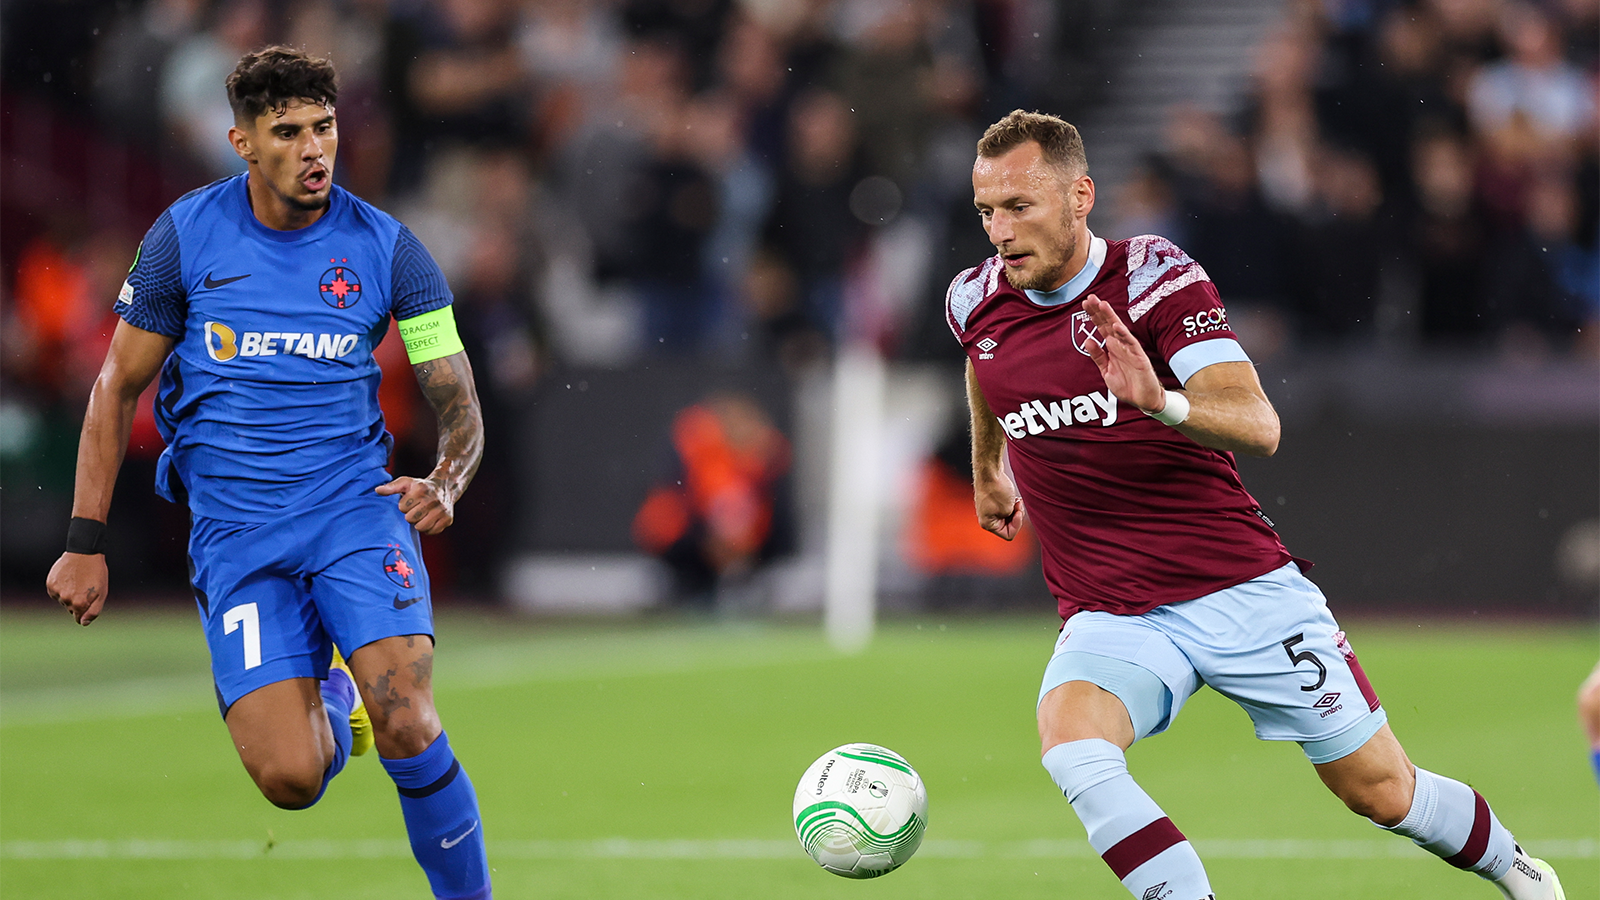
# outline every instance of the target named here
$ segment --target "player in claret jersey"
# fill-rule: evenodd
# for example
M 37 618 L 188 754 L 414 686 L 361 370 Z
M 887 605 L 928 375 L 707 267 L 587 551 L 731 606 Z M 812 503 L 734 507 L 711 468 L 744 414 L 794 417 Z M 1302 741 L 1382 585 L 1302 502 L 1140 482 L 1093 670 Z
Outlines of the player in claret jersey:
M 86 626 L 100 614 L 108 592 L 103 528 L 138 397 L 160 372 L 156 417 L 167 446 L 159 462 L 157 491 L 191 509 L 190 576 L 208 643 L 221 713 L 247 772 L 270 802 L 292 810 L 314 805 L 351 756 L 374 746 L 396 786 L 415 855 L 438 898 L 488 900 L 491 891 L 477 797 L 442 728 L 432 701 L 433 621 L 418 535 L 442 532 L 482 457 L 482 421 L 472 373 L 453 324 L 450 289 L 429 253 L 404 225 L 331 183 L 337 146 L 336 75 L 329 62 L 271 46 L 243 57 L 225 84 L 236 121 L 226 135 L 249 171 L 192 192 L 175 203 L 151 226 L 116 304 L 121 320 L 89 401 L 79 447 L 73 515 L 65 552 L 48 574 L 48 592 Z M 418 381 L 439 418 L 439 461 L 427 478 L 392 477 L 384 470 L 392 444 L 376 400 L 380 374 L 372 351 L 397 319 Z
M 1045 767 L 1079 815 L 1097 852 L 1134 896 L 1146 900 L 1205 900 L 1213 891 L 1200 860 L 1181 832 L 1130 776 L 1123 752 L 1135 741 L 1168 728 L 1187 699 L 1205 683 L 1243 706 L 1261 739 L 1298 741 L 1324 783 L 1353 811 L 1493 883 L 1514 900 L 1555 900 L 1564 896 L 1550 866 L 1525 854 L 1478 794 L 1466 785 L 1411 765 L 1387 723 L 1386 714 L 1320 592 L 1302 573 L 1310 564 L 1292 558 L 1238 476 L 1232 454 L 1272 455 L 1279 441 L 1279 422 L 1243 349 L 1229 328 L 1225 308 L 1202 267 L 1163 237 L 1102 240 L 1086 226 L 1096 195 L 1078 131 L 1060 118 L 1017 110 L 990 127 L 978 143 L 973 178 L 975 204 L 997 255 L 955 277 L 947 296 L 948 323 L 966 351 L 977 510 L 982 526 L 1010 540 L 1027 515 L 1041 543 L 1044 571 L 1064 623 L 1042 683 L 1037 710 Z

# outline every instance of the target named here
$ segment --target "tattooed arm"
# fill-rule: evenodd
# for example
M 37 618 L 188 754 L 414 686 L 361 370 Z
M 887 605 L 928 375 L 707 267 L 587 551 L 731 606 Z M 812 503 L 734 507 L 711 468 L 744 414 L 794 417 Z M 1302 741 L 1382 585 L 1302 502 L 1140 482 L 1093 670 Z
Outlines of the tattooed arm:
M 453 522 L 454 505 L 469 484 L 480 462 L 483 446 L 482 410 L 475 389 L 471 366 L 464 351 L 414 365 L 413 369 L 423 392 L 435 411 L 439 427 L 438 464 L 425 480 L 402 476 L 375 489 L 381 495 L 401 494 L 399 506 L 408 521 L 420 532 L 431 535 L 440 533 Z

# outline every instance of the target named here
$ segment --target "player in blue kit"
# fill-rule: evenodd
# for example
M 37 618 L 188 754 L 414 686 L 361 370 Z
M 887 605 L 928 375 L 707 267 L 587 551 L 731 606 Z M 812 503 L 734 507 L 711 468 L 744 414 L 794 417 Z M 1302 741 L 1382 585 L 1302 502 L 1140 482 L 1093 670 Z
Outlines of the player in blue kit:
M 226 84 L 236 121 L 227 136 L 249 171 L 192 192 L 169 207 L 148 231 L 115 306 L 121 320 L 90 396 L 81 436 L 67 548 L 48 575 L 47 590 L 85 626 L 100 615 L 108 593 L 104 525 L 139 395 L 160 374 L 156 416 L 167 447 L 158 465 L 157 492 L 191 510 L 190 577 L 209 646 L 219 706 L 245 769 L 271 803 L 291 810 L 314 805 L 350 757 L 373 746 L 396 785 L 413 851 L 437 898 L 486 900 L 492 896 L 476 795 L 443 730 L 432 699 L 433 631 L 428 577 L 420 555 L 419 534 L 435 534 L 452 524 L 454 505 L 477 470 L 483 439 L 480 404 L 451 313 L 452 295 L 431 255 L 403 224 L 331 183 L 338 140 L 336 74 L 330 63 L 287 48 L 270 47 L 243 57 Z M 391 477 L 385 470 L 392 444 L 376 400 L 380 371 L 371 354 L 396 319 L 416 375 L 439 420 L 439 460 L 427 478 Z

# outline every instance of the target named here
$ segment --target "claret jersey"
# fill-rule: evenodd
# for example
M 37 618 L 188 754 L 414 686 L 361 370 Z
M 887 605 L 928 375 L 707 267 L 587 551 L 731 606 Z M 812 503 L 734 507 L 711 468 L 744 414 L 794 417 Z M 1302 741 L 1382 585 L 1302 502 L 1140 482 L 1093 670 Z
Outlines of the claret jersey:
M 1110 305 L 1144 347 L 1163 386 L 1176 389 L 1198 369 L 1217 362 L 1247 360 L 1229 327 L 1222 301 L 1202 268 L 1168 240 L 1149 235 L 1109 242 L 1092 236 L 1089 262 L 1078 275 L 1054 292 L 1021 291 L 1008 284 L 998 255 L 956 276 L 947 293 L 947 321 L 969 357 L 984 397 L 1005 432 L 1011 469 L 1042 548 L 1043 570 L 1064 619 L 1081 609 L 1133 615 L 1236 585 L 1283 566 L 1291 559 L 1256 502 L 1242 486 L 1232 454 L 1204 447 L 1111 394 L 1087 350 L 1088 342 L 1104 343 L 1081 303 L 1091 293 Z
M 169 207 L 149 230 L 116 304 L 116 313 L 134 327 L 175 338 L 175 347 L 162 368 L 154 412 L 166 444 L 158 470 L 157 491 L 202 517 L 244 523 L 270 521 L 282 511 L 366 491 L 390 479 L 384 471 L 392 441 L 386 433 L 376 394 L 380 373 L 372 351 L 388 332 L 390 319 L 408 319 L 448 306 L 453 300 L 438 266 L 415 236 L 398 221 L 335 185 L 328 209 L 313 225 L 295 231 L 277 231 L 262 225 L 251 211 L 244 174 L 193 191 Z

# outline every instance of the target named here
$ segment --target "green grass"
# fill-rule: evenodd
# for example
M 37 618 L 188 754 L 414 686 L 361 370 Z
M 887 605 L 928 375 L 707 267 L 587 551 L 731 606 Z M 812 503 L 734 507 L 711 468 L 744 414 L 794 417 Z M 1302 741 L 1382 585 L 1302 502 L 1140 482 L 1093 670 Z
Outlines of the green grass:
M 498 898 L 1025 898 L 1122 900 L 1128 896 L 1084 842 L 1082 828 L 1040 767 L 1031 705 L 1054 636 L 1052 619 L 927 618 L 886 624 L 868 653 L 846 658 L 829 651 L 816 627 L 738 623 L 661 623 L 610 628 L 454 616 L 441 618 L 436 695 L 453 743 L 480 792 Z M 214 707 L 203 641 L 190 616 L 113 611 L 89 630 L 72 627 L 64 616 L 0 615 L 0 895 L 10 900 L 176 898 L 426 898 L 426 880 L 410 859 L 392 786 L 373 757 L 357 758 L 312 811 L 279 812 L 259 797 L 238 763 Z M 1557 864 L 1571 899 L 1600 897 L 1600 802 L 1572 711 L 1572 696 L 1600 649 L 1593 629 L 1355 623 L 1352 637 L 1409 753 L 1420 765 L 1472 783 L 1530 849 Z M 1174 729 L 1131 750 L 1132 772 L 1198 846 L 1222 898 L 1259 898 L 1497 898 L 1497 892 L 1342 810 L 1293 745 L 1257 743 L 1243 712 L 1207 690 L 1190 703 Z M 929 786 L 931 823 L 920 855 L 890 877 L 860 884 L 825 874 L 801 854 L 789 818 L 793 786 L 807 765 L 825 750 L 852 740 L 882 743 L 910 758 Z

